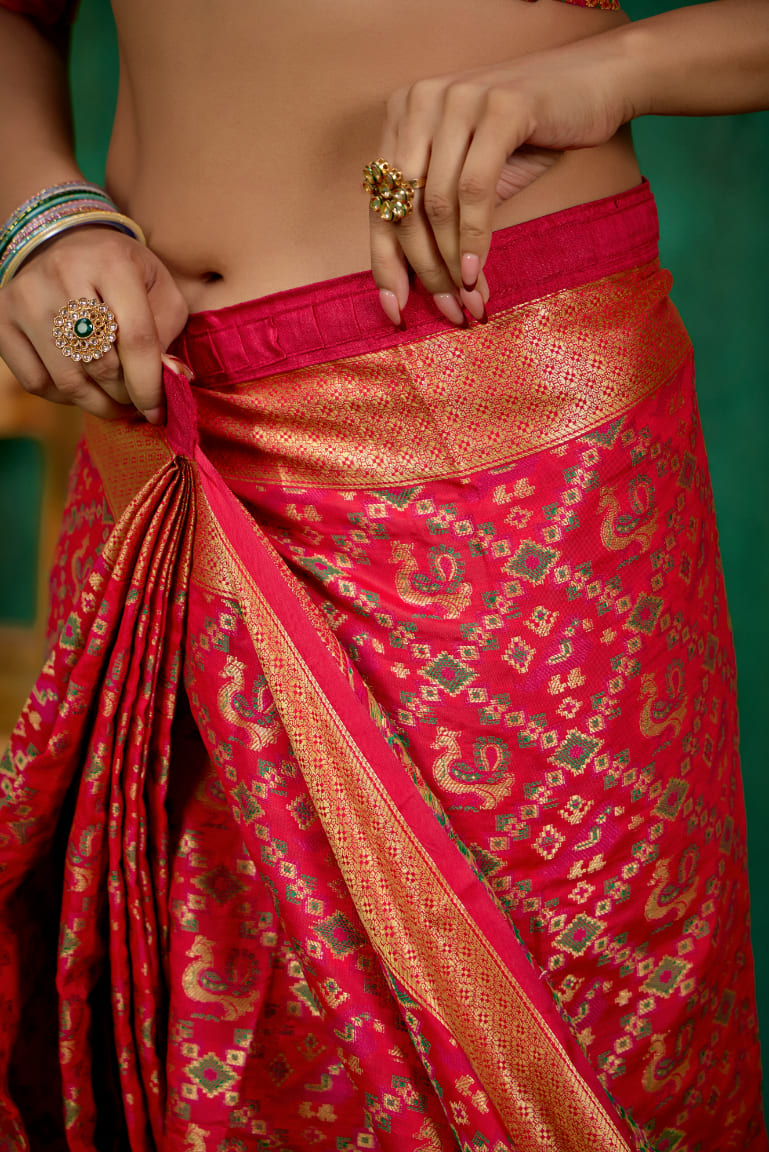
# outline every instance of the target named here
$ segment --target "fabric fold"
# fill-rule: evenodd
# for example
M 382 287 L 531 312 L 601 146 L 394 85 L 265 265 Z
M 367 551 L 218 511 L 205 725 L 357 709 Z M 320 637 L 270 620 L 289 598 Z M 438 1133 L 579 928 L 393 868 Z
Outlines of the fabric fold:
M 177 457 L 169 462 L 134 500 L 96 563 L 17 726 L 3 764 L 3 816 L 16 836 L 6 834 L 0 878 L 3 909 L 8 909 L 24 875 L 47 856 L 68 791 L 73 793 L 60 900 L 61 933 L 58 943 L 59 1056 L 70 1148 L 93 1149 L 98 1107 L 93 1095 L 91 998 L 101 979 L 111 988 L 112 1022 L 124 1097 L 136 1102 L 126 1113 L 133 1134 L 161 1130 L 164 1044 L 161 1009 L 168 928 L 164 871 L 167 838 L 163 805 L 170 751 L 170 733 L 181 668 L 180 656 L 190 565 L 195 496 L 189 461 Z M 3 1049 L 5 1066 L 24 1012 L 9 988 Z

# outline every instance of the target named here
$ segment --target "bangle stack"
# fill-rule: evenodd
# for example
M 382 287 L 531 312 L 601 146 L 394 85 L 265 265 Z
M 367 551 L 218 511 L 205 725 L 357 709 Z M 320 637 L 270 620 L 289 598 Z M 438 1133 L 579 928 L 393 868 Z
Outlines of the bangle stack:
M 55 236 L 74 227 L 90 224 L 102 224 L 118 229 L 143 244 L 145 239 L 141 229 L 134 221 L 122 214 L 104 190 L 93 184 L 81 182 L 67 182 L 44 189 L 26 201 L 9 217 L 0 230 L 0 288 L 8 283 L 25 260 L 41 245 Z

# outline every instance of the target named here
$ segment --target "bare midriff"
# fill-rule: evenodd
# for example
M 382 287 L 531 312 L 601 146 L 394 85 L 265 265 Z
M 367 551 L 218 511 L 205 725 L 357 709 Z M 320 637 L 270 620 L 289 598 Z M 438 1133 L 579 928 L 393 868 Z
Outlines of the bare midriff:
M 323 0 L 162 0 L 114 0 L 121 55 L 120 92 L 107 170 L 107 186 L 123 210 L 141 223 L 150 244 L 174 274 L 193 312 L 213 308 L 368 268 L 368 201 L 361 189 L 362 167 L 378 154 L 386 100 L 394 90 L 422 78 L 476 68 L 608 30 L 627 20 L 622 13 L 579 8 L 553 0 Z M 641 179 L 628 130 L 623 130 L 604 146 L 567 153 L 533 185 L 496 210 L 495 229 L 628 189 Z

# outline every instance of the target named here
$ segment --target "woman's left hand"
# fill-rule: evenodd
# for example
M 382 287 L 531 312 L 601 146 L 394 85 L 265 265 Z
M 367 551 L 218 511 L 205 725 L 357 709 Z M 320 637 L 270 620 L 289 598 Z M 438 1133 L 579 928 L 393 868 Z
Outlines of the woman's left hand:
M 413 212 L 397 223 L 385 221 L 371 210 L 372 269 L 385 312 L 397 325 L 409 294 L 407 265 L 411 267 L 447 318 L 458 324 L 464 323 L 463 305 L 476 319 L 484 319 L 487 290 L 481 271 L 489 250 L 494 208 L 533 182 L 555 162 L 564 150 L 597 146 L 607 141 L 633 113 L 622 96 L 614 50 L 600 45 L 607 37 L 600 35 L 489 68 L 419 81 L 394 93 L 388 103 L 380 154 L 407 179 L 426 177 L 425 189 L 415 193 Z

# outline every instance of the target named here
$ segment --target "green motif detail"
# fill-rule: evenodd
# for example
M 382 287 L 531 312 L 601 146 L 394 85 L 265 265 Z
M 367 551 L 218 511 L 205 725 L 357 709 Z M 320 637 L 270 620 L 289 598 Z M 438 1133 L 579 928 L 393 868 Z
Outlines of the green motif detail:
M 572 730 L 551 759 L 551 763 L 562 765 L 576 774 L 581 773 L 600 745 L 599 741 L 586 736 L 576 730 Z
M 85 339 L 89 337 L 93 334 L 94 328 L 92 321 L 86 316 L 81 316 L 75 322 L 73 328 L 74 334 L 81 339 Z
M 201 876 L 195 877 L 192 882 L 202 891 L 211 896 L 220 904 L 225 904 L 245 888 L 245 884 L 232 871 L 230 867 L 221 864 Z
M 585 952 L 591 943 L 600 932 L 604 926 L 600 921 L 595 920 L 581 912 L 568 928 L 556 938 L 555 943 L 558 947 L 575 955 L 580 955 Z
M 345 574 L 342 569 L 332 564 L 321 556 L 314 556 L 312 557 L 302 557 L 298 558 L 298 562 L 308 571 L 323 583 L 326 584 L 332 580 Z
M 329 946 L 335 957 L 341 958 L 361 947 L 366 943 L 365 937 L 347 918 L 342 912 L 337 912 L 314 926 L 314 930 Z
M 671 1128 L 666 1128 L 657 1139 L 655 1143 L 655 1148 L 656 1152 L 675 1152 L 679 1147 L 686 1134 L 679 1130 Z
M 668 997 L 676 988 L 690 965 L 676 958 L 669 957 L 664 958 L 652 975 L 646 981 L 643 986 L 644 991 L 650 991 Z
M 465 664 L 455 659 L 445 652 L 423 670 L 422 674 L 434 683 L 445 689 L 452 696 L 456 696 L 463 688 L 467 684 L 476 678 L 476 674 Z
M 522 577 L 534 584 L 541 584 L 559 554 L 556 550 L 544 548 L 532 541 L 525 541 L 505 566 L 505 571 Z
M 212 1097 L 223 1091 L 231 1085 L 236 1078 L 234 1073 L 221 1061 L 212 1052 L 187 1066 L 187 1074 L 200 1086 L 207 1096 Z
M 408 488 L 397 491 L 385 490 L 381 490 L 376 494 L 392 506 L 400 510 L 406 507 L 419 492 L 419 488 Z

